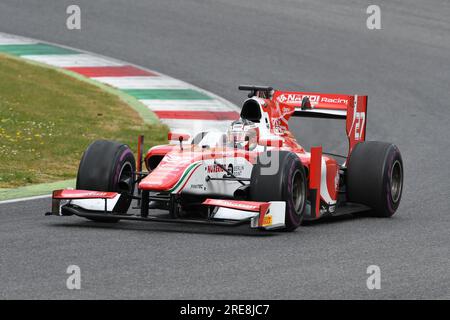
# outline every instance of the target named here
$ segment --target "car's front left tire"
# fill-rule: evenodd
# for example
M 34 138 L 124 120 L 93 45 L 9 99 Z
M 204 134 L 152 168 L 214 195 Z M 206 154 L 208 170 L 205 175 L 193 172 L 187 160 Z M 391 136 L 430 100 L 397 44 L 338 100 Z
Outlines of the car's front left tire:
M 103 140 L 97 140 L 88 146 L 81 159 L 77 176 L 76 185 L 76 189 L 87 190 L 134 193 L 134 175 L 136 162 L 133 153 L 127 145 L 113 141 Z M 131 198 L 127 197 L 121 197 L 115 207 L 116 213 L 126 213 L 131 203 Z M 99 222 L 116 222 L 120 219 L 109 217 L 89 217 L 88 219 Z

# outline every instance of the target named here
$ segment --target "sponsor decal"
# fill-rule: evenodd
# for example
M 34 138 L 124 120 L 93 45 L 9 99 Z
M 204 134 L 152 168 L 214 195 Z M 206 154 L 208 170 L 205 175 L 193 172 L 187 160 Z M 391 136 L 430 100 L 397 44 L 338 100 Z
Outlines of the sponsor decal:
M 216 205 L 223 206 L 228 206 L 236 208 L 241 208 L 245 210 L 251 211 L 255 211 L 259 210 L 259 206 L 240 202 L 223 200 L 221 202 Z
M 244 170 L 244 166 L 242 165 L 235 165 L 234 167 L 232 163 L 231 163 L 226 166 L 227 170 L 236 176 L 241 176 Z M 226 172 L 226 171 L 222 169 L 219 165 L 215 164 L 213 165 L 208 165 L 206 168 L 207 173 L 215 173 Z M 227 173 L 225 176 L 228 177 L 232 177 Z
M 348 100 L 347 99 L 339 98 L 321 97 L 320 95 L 314 95 L 292 94 L 281 94 L 277 99 L 279 102 L 284 103 L 301 103 L 303 98 L 308 97 L 311 103 L 320 103 L 341 104 L 347 104 Z
M 337 98 L 332 98 L 322 97 L 320 100 L 320 102 L 325 103 L 342 104 L 347 104 L 348 102 L 348 100 L 347 99 Z
M 308 97 L 311 102 L 316 102 L 316 103 L 320 101 L 320 95 L 312 95 L 294 94 L 282 94 L 277 98 L 279 102 L 284 103 L 291 103 L 295 102 L 300 103 L 302 102 L 303 97 Z
M 207 172 L 210 173 L 216 173 L 224 171 L 221 167 L 215 164 L 213 165 L 208 165 L 206 169 Z
M 104 192 L 90 191 L 84 192 L 80 191 L 64 190 L 59 192 L 55 192 L 53 196 L 55 198 L 68 198 L 66 199 L 75 198 L 112 198 L 115 194 L 116 193 L 108 192 Z
M 105 192 L 90 192 L 88 193 L 84 193 L 76 194 L 78 193 L 72 194 L 69 195 L 73 196 L 84 196 L 101 197 L 109 195 Z
M 268 226 L 272 225 L 272 215 L 265 215 L 264 217 L 262 226 Z
M 242 165 L 236 165 L 233 167 L 230 163 L 231 168 L 232 166 L 231 172 L 237 177 L 243 176 L 242 175 L 244 170 L 244 166 Z M 228 168 L 229 170 L 230 168 L 230 167 Z
M 203 184 L 191 184 L 190 187 L 192 189 L 197 189 L 206 190 L 206 189 Z

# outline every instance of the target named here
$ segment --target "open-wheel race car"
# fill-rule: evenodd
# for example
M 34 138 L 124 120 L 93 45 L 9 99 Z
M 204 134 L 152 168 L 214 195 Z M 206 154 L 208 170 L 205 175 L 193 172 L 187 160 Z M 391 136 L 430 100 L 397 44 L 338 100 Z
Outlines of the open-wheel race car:
M 143 136 L 139 137 L 137 160 L 128 146 L 117 142 L 102 140 L 93 142 L 84 152 L 79 167 L 75 190 L 57 190 L 53 192 L 51 214 L 63 216 L 75 215 L 102 222 L 116 222 L 122 219 L 128 220 L 195 223 L 232 226 L 248 223 L 251 228 L 295 230 L 304 220 L 314 220 L 322 217 L 367 211 L 374 216 L 389 217 L 394 214 L 400 203 L 403 181 L 403 165 L 400 151 L 394 144 L 366 140 L 367 96 L 277 91 L 270 87 L 254 86 L 239 86 L 241 90 L 249 91 L 249 98 L 243 103 L 239 119 L 232 121 L 226 133 L 211 129 L 190 135 L 178 132 L 169 132 L 169 144 L 151 147 L 144 157 L 142 150 Z M 348 153 L 343 160 L 322 151 L 322 146 L 312 147 L 309 151 L 304 149 L 289 130 L 288 119 L 298 116 L 344 119 L 349 146 Z M 136 202 L 133 210 L 129 210 L 132 202 Z M 142 169 L 144 163 L 147 171 Z

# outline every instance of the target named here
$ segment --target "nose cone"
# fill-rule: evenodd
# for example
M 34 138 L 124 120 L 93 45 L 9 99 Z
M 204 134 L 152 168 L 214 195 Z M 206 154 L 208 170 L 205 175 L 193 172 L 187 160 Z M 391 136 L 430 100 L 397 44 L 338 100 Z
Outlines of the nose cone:
M 167 191 L 172 192 L 183 186 L 193 172 L 195 168 L 201 164 L 196 159 L 196 155 L 190 152 L 183 152 L 172 152 L 166 155 L 157 167 L 139 183 L 139 189 L 154 191 Z

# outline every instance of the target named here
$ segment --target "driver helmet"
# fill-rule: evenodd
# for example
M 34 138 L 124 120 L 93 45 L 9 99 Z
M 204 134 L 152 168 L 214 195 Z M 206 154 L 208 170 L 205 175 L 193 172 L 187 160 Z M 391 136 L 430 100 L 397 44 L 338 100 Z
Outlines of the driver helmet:
M 229 144 L 235 148 L 250 150 L 253 150 L 257 145 L 257 128 L 256 124 L 249 120 L 245 119 L 240 119 L 233 122 L 227 131 L 227 140 Z

